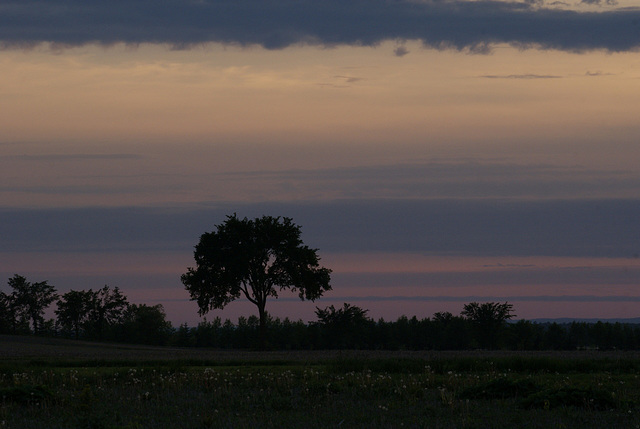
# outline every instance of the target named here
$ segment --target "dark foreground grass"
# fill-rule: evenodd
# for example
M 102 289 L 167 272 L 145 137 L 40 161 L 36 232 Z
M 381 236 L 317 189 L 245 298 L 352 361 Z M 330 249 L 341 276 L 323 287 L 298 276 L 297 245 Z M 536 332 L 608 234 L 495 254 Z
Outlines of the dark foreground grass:
M 319 356 L 309 353 L 309 358 L 286 360 L 281 354 L 273 362 L 257 353 L 227 360 L 186 358 L 137 360 L 132 356 L 115 359 L 50 358 L 0 360 L 0 428 L 377 428 L 640 428 L 640 372 L 635 358 L 562 357 L 457 355 L 422 357 L 373 357 L 356 353 L 346 356 Z

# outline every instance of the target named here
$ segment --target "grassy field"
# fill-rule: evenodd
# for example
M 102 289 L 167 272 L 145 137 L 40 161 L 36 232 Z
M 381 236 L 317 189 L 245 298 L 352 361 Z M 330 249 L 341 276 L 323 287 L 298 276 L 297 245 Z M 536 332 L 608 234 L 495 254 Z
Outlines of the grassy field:
M 640 359 L 637 354 L 591 352 L 587 353 L 425 352 L 265 352 L 176 349 L 97 344 L 27 337 L 0 337 L 0 428 L 447 428 L 640 428 Z

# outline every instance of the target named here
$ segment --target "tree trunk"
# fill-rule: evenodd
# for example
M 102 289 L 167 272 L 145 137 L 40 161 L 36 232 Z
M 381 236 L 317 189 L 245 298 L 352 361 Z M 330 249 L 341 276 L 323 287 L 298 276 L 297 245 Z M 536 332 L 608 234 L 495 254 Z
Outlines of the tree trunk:
M 267 332 L 266 319 L 265 302 L 258 304 L 259 314 L 259 348 L 264 351 L 267 347 Z
M 37 316 L 33 315 L 31 317 L 32 320 L 33 330 L 34 335 L 38 335 L 39 331 L 38 320 Z

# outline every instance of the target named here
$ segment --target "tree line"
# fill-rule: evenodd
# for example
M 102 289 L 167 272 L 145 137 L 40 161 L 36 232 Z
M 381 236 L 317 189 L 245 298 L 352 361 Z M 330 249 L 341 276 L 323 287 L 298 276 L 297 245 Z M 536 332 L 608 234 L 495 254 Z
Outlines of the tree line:
M 135 343 L 166 344 L 173 333 L 173 327 L 167 319 L 162 305 L 149 306 L 144 304 L 131 304 L 118 287 L 112 288 L 108 286 L 95 290 L 72 290 L 60 296 L 54 287 L 46 281 L 30 283 L 25 277 L 16 274 L 7 282 L 12 292 L 6 293 L 0 290 L 0 333 L 6 334 L 58 336 L 79 339 L 105 341 L 118 341 Z M 56 304 L 55 319 L 45 319 L 46 310 L 54 303 Z
M 394 321 L 374 320 L 368 316 L 368 310 L 346 303 L 341 307 L 316 308 L 316 320 L 311 322 L 274 318 L 266 312 L 263 325 L 258 316 L 240 317 L 236 322 L 218 317 L 200 322 L 197 326 L 182 325 L 175 327 L 168 321 L 162 305 L 131 304 L 119 288 L 106 286 L 100 289 L 72 290 L 61 295 L 47 281 L 29 282 L 25 277 L 15 274 L 8 282 L 10 293 L 0 292 L 0 334 L 41 335 L 87 340 L 110 341 L 183 347 L 209 347 L 227 349 L 247 349 L 265 346 L 274 349 L 291 350 L 347 349 L 416 350 L 459 350 L 482 349 L 533 350 L 619 349 L 624 350 L 636 350 L 640 348 L 640 325 L 616 323 L 537 323 L 525 320 L 511 321 L 515 316 L 511 303 L 466 303 L 458 316 L 447 312 L 437 312 L 431 318 L 401 317 Z M 47 319 L 44 313 L 54 304 L 55 318 Z

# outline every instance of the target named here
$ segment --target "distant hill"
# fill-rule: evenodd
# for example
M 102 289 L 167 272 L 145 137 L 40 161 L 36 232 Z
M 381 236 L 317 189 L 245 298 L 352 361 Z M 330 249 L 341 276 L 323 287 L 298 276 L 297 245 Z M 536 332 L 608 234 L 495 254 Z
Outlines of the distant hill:
M 635 324 L 640 324 L 640 317 L 634 318 L 613 318 L 609 319 L 589 318 L 548 318 L 526 319 L 535 323 L 551 323 L 566 324 L 576 322 L 596 323 L 599 321 L 605 323 L 612 323 Z

